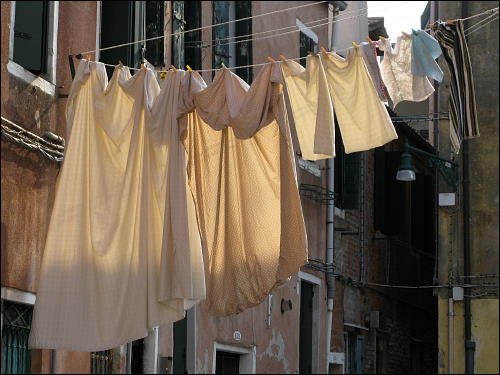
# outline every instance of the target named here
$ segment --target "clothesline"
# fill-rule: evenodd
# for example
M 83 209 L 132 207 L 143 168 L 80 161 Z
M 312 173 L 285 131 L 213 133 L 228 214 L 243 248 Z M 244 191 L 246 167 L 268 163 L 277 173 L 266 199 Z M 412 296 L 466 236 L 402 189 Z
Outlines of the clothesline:
M 225 38 L 221 38 L 209 40 L 204 40 L 192 41 L 186 42 L 190 44 L 203 43 L 210 43 L 233 39 L 248 37 L 250 36 L 270 33 L 299 27 L 300 26 L 295 25 L 264 31 L 247 34 L 246 35 L 230 36 Z M 400 4 L 379 4 L 372 7 L 378 10 L 383 10 L 395 7 L 401 5 L 411 2 L 409 1 L 397 2 Z M 355 14 L 359 14 L 359 16 L 363 16 L 368 7 L 363 8 L 359 8 L 351 11 L 346 11 L 342 12 L 341 16 L 345 16 Z M 318 22 L 321 22 L 329 20 L 329 16 L 325 18 L 319 19 L 307 22 L 303 22 L 305 26 L 308 26 Z M 332 21 L 331 23 L 340 22 L 340 21 L 352 19 L 353 18 L 339 18 Z M 228 43 L 227 44 L 239 43 L 236 41 Z M 381 5 L 384 8 L 378 9 Z M 219 45 L 226 45 L 224 44 L 216 44 Z M 204 45 L 205 48 L 208 45 Z
M 183 35 L 183 34 L 223 25 L 229 24 L 242 21 L 280 13 L 303 8 L 316 5 L 327 2 L 328 1 L 319 1 L 313 3 L 300 5 L 298 6 L 278 10 L 260 14 L 242 18 L 228 21 L 216 24 L 213 24 L 193 29 L 178 32 L 156 37 L 149 38 L 141 40 L 117 45 L 83 52 L 78 53 L 83 55 L 99 51 L 107 50 L 116 48 L 145 42 L 163 38 L 176 35 Z
M 270 36 L 259 38 L 243 40 L 227 43 L 228 44 L 237 43 L 241 43 L 247 41 L 252 41 L 264 39 L 272 38 L 293 33 L 301 31 L 300 30 L 295 30 L 284 33 L 276 34 Z M 483 15 L 488 14 L 492 14 L 490 17 L 498 12 L 498 7 L 459 20 L 468 20 Z M 327 25 L 333 23 L 356 18 L 361 16 L 361 14 L 352 17 L 344 18 L 321 24 L 309 27 L 314 28 Z M 240 66 L 230 67 L 225 67 L 228 69 L 236 69 L 254 67 L 263 66 L 271 62 L 263 62 L 265 63 L 252 64 Z M 335 53 L 347 51 L 352 48 L 356 48 L 355 45 L 347 48 L 331 51 Z M 221 68 L 214 68 L 212 69 L 208 69 L 196 70 L 199 72 L 211 72 L 219 70 Z M 498 18 L 498 17 L 491 20 L 485 24 L 478 28 L 470 32 L 468 35 L 480 29 L 488 24 Z M 307 56 L 302 57 L 294 58 L 287 59 L 294 61 L 299 61 L 307 58 Z M 159 70 L 155 72 L 162 73 L 167 73 L 170 69 L 168 70 Z M 103 63 L 104 65 L 112 67 L 116 67 L 117 65 Z M 483 20 L 467 29 L 469 30 L 476 25 L 483 22 Z M 130 70 L 140 70 L 140 68 L 135 68 L 129 67 Z M 396 38 L 386 38 L 389 40 L 392 40 Z M 431 29 L 428 28 L 424 31 L 428 31 Z M 310 22 L 318 22 L 318 20 Z M 271 32 L 271 30 L 266 32 Z M 280 29 L 276 29 L 275 31 Z M 485 18 L 488 19 L 489 17 Z
M 326 1 L 320 1 L 314 3 L 297 6 L 252 16 L 229 21 L 217 24 L 213 24 L 197 28 L 174 33 L 169 34 L 157 37 L 154 37 L 132 42 L 125 43 L 93 50 L 78 53 L 73 55 L 83 55 L 93 53 L 99 51 L 107 50 L 121 47 L 146 42 L 176 35 L 180 35 L 213 27 L 220 26 L 232 23 L 264 16 L 288 11 L 315 5 Z M 465 18 L 461 18 L 460 20 L 464 21 L 486 14 L 498 12 L 498 7 Z M 369 8 L 362 8 L 352 12 L 358 12 Z M 249 35 L 260 34 L 258 33 L 254 33 Z M 242 41 L 238 41 L 233 43 L 244 42 Z M 323 26 L 332 22 L 330 22 L 322 25 Z M 263 33 L 272 32 L 270 31 L 260 33 Z M 316 25 L 316 28 L 321 25 Z M 343 14 L 349 13 L 348 11 Z M 459 19 L 455 19 L 454 21 L 459 20 Z M 425 29 L 427 32 L 429 29 Z

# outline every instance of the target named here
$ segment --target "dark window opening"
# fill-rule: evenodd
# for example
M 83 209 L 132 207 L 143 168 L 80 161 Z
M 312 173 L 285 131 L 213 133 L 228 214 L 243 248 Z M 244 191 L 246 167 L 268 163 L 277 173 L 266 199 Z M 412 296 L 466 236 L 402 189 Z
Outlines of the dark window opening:
M 355 209 L 358 207 L 359 191 L 360 152 L 347 154 L 346 155 L 340 131 L 336 119 L 335 121 L 335 151 L 336 155 L 334 161 L 334 187 L 336 195 L 335 206 L 342 209 Z
M 184 42 L 185 64 L 190 66 L 193 69 L 198 70 L 202 69 L 201 62 L 201 53 L 203 46 L 201 40 L 201 29 L 196 31 L 190 32 L 184 34 L 185 41 Z M 184 4 L 184 9 L 185 29 L 188 30 L 196 29 L 201 27 L 201 1 L 186 1 Z
M 144 338 L 132 341 L 131 360 L 131 374 L 144 374 Z
M 305 373 L 312 374 L 312 341 L 313 319 L 313 308 L 314 286 L 311 284 L 302 280 L 301 283 L 300 308 L 299 355 L 299 373 L 303 374 Z
M 48 41 L 49 1 L 17 1 L 15 5 L 14 34 L 13 61 L 35 74 L 39 75 L 47 73 Z
M 187 373 L 187 316 L 183 320 L 178 321 L 173 324 L 173 346 L 174 344 L 173 353 L 173 370 L 175 374 L 183 374 Z
M 240 355 L 236 353 L 233 353 L 221 351 L 216 351 L 216 374 L 239 374 Z
M 30 332 L 33 310 L 32 306 L 12 302 L 4 300 L 2 303 L 2 317 L 3 321 L 2 338 L 2 364 L 1 369 L 2 374 L 27 374 L 31 373 L 31 352 L 28 347 L 28 340 Z
M 164 35 L 164 1 L 146 1 L 146 24 L 145 29 L 146 35 L 146 39 L 150 38 L 159 37 Z M 164 38 L 158 39 L 146 42 L 145 59 L 155 67 L 164 67 Z
M 364 336 L 356 334 L 353 332 L 348 332 L 345 336 L 347 339 L 347 368 L 349 374 L 364 374 Z
M 252 45 L 251 41 L 247 41 L 238 43 L 228 43 L 231 42 L 240 41 L 249 39 L 251 37 L 245 35 L 251 34 L 252 30 L 251 19 L 214 27 L 212 32 L 213 46 L 213 68 L 217 69 L 221 67 L 222 63 L 228 67 L 235 66 L 243 66 L 252 64 Z M 251 15 L 251 1 L 213 1 L 213 24 L 217 24 L 248 17 Z M 245 81 L 250 84 L 253 78 L 251 67 L 237 69 L 236 74 Z M 226 39 L 230 36 L 235 38 Z
M 308 52 L 316 53 L 318 52 L 318 48 L 317 43 L 315 43 L 313 39 L 308 36 L 305 33 L 301 32 L 300 33 L 299 41 L 300 45 L 300 57 L 305 57 L 310 53 Z M 300 64 L 305 67 L 306 65 L 306 59 L 300 59 Z
M 145 2 L 139 1 L 102 1 L 101 22 L 101 48 L 109 47 L 114 45 L 131 42 L 144 39 L 145 31 Z M 117 65 L 120 61 L 126 66 L 138 68 L 140 65 L 142 56 L 141 53 L 143 45 L 139 44 L 130 45 L 101 51 L 100 61 L 108 64 Z M 113 74 L 114 67 L 106 67 L 109 76 Z
M 112 374 L 112 350 L 107 350 L 105 351 L 99 351 L 91 353 L 91 374 Z

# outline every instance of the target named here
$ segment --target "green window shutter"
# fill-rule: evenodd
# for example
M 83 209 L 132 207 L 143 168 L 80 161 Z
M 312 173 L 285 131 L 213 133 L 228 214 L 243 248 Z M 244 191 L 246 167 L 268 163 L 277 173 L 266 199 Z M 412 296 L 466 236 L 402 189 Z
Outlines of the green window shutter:
M 41 74 L 46 73 L 47 47 L 47 42 L 48 12 L 49 2 L 45 1 L 16 1 L 15 6 L 14 35 L 14 40 L 13 61 L 36 74 Z
M 228 40 L 223 40 L 219 42 L 215 40 L 213 50 L 213 68 L 220 68 L 222 63 L 229 67 L 229 47 Z M 223 23 L 229 21 L 229 1 L 212 1 L 213 13 L 213 24 Z M 229 37 L 229 24 L 219 26 L 213 27 L 213 40 L 222 39 Z
M 180 69 L 184 69 L 185 65 L 184 42 L 185 34 L 180 34 L 172 36 L 172 64 Z M 185 29 L 184 9 L 185 3 L 184 1 L 172 1 L 172 9 L 173 15 L 172 20 L 172 33 L 176 33 L 184 31 Z
M 196 31 L 190 32 L 184 34 L 184 42 L 185 64 L 190 66 L 193 70 L 198 70 L 202 69 L 201 60 L 202 42 L 200 42 L 202 38 L 201 35 L 201 29 Z M 201 27 L 201 1 L 186 1 L 184 4 L 184 9 L 185 29 L 187 30 L 196 29 Z
M 342 209 L 355 209 L 358 207 L 359 185 L 360 153 L 352 153 L 344 155 L 344 163 L 343 167 L 344 171 L 343 176 L 342 199 Z
M 236 66 L 244 66 L 252 64 L 252 42 L 250 41 L 240 43 L 236 44 Z M 250 17 L 252 13 L 251 10 L 251 1 L 235 1 L 235 18 L 238 19 Z M 235 23 L 235 30 L 236 36 L 242 36 L 252 34 L 252 19 L 247 20 L 238 22 Z M 252 82 L 252 67 L 248 67 L 246 68 L 242 68 L 236 69 L 236 74 L 249 84 Z M 245 40 L 251 38 L 247 36 L 241 38 L 237 38 L 234 40 Z

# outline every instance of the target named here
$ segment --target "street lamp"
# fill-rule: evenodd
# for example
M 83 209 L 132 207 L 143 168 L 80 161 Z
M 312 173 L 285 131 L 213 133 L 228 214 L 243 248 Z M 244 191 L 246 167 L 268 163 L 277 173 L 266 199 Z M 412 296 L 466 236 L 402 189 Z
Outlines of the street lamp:
M 405 151 L 401 156 L 401 162 L 396 176 L 396 180 L 403 181 L 412 181 L 417 180 L 412 162 L 412 156 L 409 150 L 420 153 L 428 157 L 429 167 L 436 167 L 441 175 L 450 187 L 451 187 L 455 190 L 457 189 L 458 175 L 457 170 L 458 166 L 455 162 L 440 157 L 410 145 L 406 141 L 405 146 Z

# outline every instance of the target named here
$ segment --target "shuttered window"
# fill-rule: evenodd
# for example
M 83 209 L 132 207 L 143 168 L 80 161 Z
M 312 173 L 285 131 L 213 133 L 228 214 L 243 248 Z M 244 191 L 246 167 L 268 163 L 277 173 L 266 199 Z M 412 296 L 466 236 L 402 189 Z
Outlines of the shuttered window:
M 308 55 L 309 52 L 317 53 L 317 45 L 312 38 L 311 38 L 304 33 L 300 32 L 299 40 L 300 46 L 300 57 L 304 57 Z M 306 59 L 300 59 L 300 64 L 305 67 L 306 65 Z
M 145 2 L 139 1 L 102 1 L 101 36 L 101 48 L 103 48 L 144 39 L 145 23 Z M 134 44 L 102 51 L 101 52 L 100 61 L 114 65 L 118 64 L 119 60 L 123 62 L 124 65 L 136 68 L 140 66 L 141 52 L 142 44 Z M 113 67 L 107 67 L 108 75 L 112 75 Z
M 335 144 L 336 156 L 334 160 L 335 186 L 336 197 L 335 206 L 342 209 L 355 209 L 358 207 L 359 193 L 359 181 L 360 159 L 360 153 L 354 153 L 346 154 L 340 132 L 336 120 L 335 121 L 336 125 L 335 136 Z
M 251 19 L 213 27 L 213 68 L 219 69 L 223 63 L 227 66 L 243 66 L 252 64 L 252 43 L 249 41 L 238 43 L 228 43 L 251 38 L 247 35 L 252 32 Z M 248 17 L 251 15 L 251 1 L 213 1 L 213 24 L 217 24 Z M 235 73 L 241 78 L 250 84 L 252 80 L 252 67 L 236 69 Z M 230 36 L 236 38 L 227 39 Z
M 31 354 L 28 348 L 28 341 L 31 325 L 33 310 L 32 306 L 4 300 L 2 303 L 3 308 L 2 315 L 3 322 L 2 337 L 2 374 L 26 374 L 31 373 Z
M 45 1 L 16 1 L 15 6 L 14 32 L 13 61 L 35 74 L 39 75 L 47 73 L 47 39 L 49 2 Z

